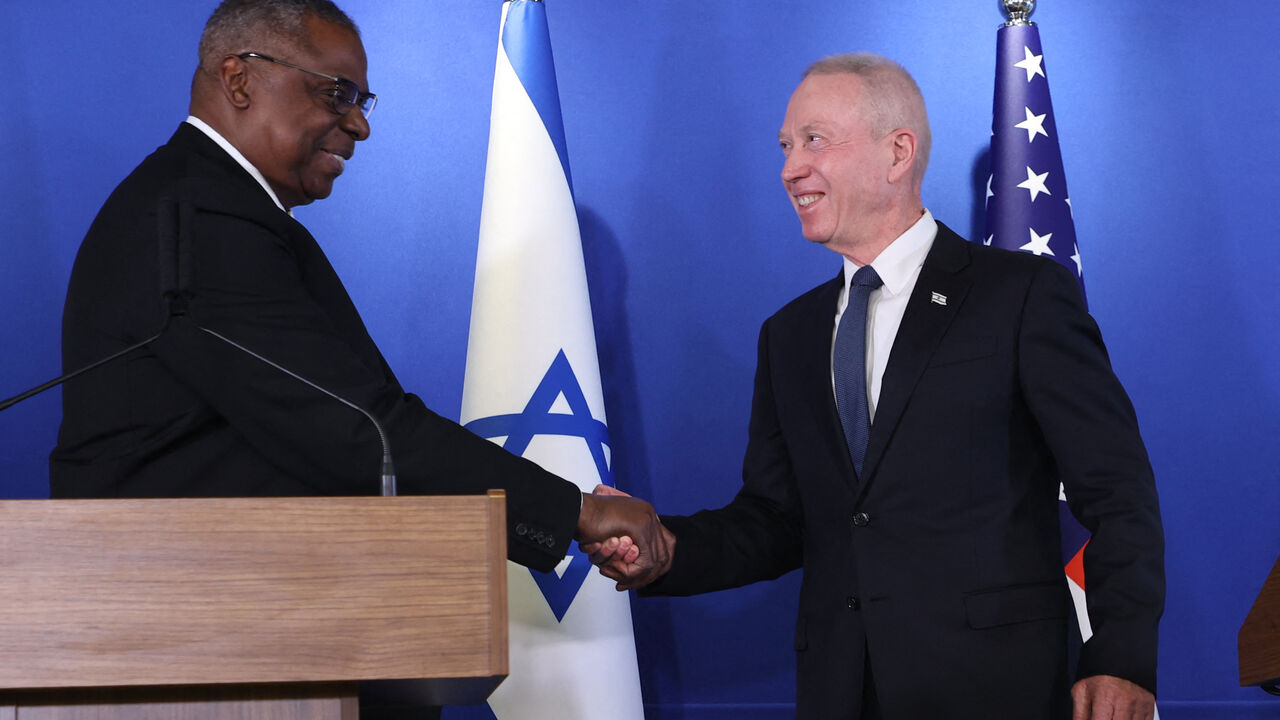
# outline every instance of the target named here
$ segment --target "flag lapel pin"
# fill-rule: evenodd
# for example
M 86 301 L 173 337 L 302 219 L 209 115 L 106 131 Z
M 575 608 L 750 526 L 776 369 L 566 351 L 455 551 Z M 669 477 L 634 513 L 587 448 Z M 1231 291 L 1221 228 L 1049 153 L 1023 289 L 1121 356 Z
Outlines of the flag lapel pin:
M 943 306 L 947 306 L 947 297 L 944 295 L 935 291 L 931 291 L 931 302 L 938 305 Z

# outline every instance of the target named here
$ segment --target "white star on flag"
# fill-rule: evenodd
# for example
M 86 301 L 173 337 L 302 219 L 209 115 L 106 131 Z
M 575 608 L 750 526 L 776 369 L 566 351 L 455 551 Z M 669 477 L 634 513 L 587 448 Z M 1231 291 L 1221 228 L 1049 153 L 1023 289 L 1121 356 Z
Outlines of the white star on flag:
M 1053 233 L 1047 233 L 1042 236 L 1036 233 L 1035 228 L 1029 228 L 1029 233 L 1031 238 L 1030 242 L 1020 247 L 1019 250 L 1030 252 L 1038 256 L 1046 255 L 1055 256 L 1048 243 L 1052 237 Z
M 1014 127 L 1021 129 L 1026 130 L 1028 134 L 1028 143 L 1033 142 L 1036 135 L 1042 135 L 1048 138 L 1048 134 L 1044 129 L 1043 124 L 1047 114 L 1036 115 L 1028 108 L 1024 108 L 1027 117 L 1023 122 L 1017 123 Z
M 1027 79 L 1029 83 L 1035 75 L 1046 77 L 1041 66 L 1043 55 L 1034 55 L 1030 50 L 1024 46 L 1025 56 L 1023 60 L 1013 64 L 1013 65 L 1026 71 Z
M 1030 198 L 1033 203 L 1040 193 L 1052 195 L 1044 183 L 1050 173 L 1046 172 L 1037 175 L 1028 165 L 1027 169 L 1027 179 L 1016 186 L 1020 188 L 1027 189 L 1030 193 Z
M 985 245 L 1025 252 L 1053 260 L 1076 274 L 1082 297 L 1085 291 L 1081 250 L 1076 241 L 1073 204 L 1069 196 L 1059 139 L 1062 129 L 1055 123 L 1039 29 L 1035 24 L 1001 26 L 997 32 L 995 92 L 991 128 L 990 169 L 993 187 L 1002 189 L 986 201 Z M 1059 524 L 1064 571 L 1072 599 L 1081 640 L 1089 641 L 1093 632 L 1085 601 L 1086 581 L 1083 558 L 1090 534 L 1074 517 L 1064 501 L 1059 503 Z M 1054 191 L 1050 194 L 1045 180 L 1052 174 Z M 1041 192 L 1052 195 L 1043 202 L 1034 202 Z M 1006 191 L 1015 187 L 1028 190 L 1028 195 Z M 1032 172 L 1030 166 L 1046 172 L 1042 176 Z M 1055 368 L 1045 366 L 1038 371 L 1055 372 Z M 1036 143 L 1035 136 L 1039 133 L 1046 137 Z M 1098 589 L 1089 586 L 1090 596 Z M 1060 489 L 1059 501 L 1066 500 Z M 1026 182 L 1021 182 L 1026 168 Z
M 986 188 L 986 195 L 985 199 L 988 205 L 989 204 L 990 198 L 994 197 L 994 193 L 992 189 L 993 175 L 989 174 L 987 183 Z

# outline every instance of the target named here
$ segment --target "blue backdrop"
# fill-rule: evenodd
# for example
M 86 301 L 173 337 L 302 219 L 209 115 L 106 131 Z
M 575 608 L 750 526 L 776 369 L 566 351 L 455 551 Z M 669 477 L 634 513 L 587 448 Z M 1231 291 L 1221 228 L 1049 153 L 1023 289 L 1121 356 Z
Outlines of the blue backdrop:
M 587 258 L 618 485 L 673 513 L 721 505 L 738 487 L 758 324 L 788 299 L 838 272 L 838 257 L 804 242 L 781 186 L 775 134 L 800 70 L 819 56 L 862 48 L 890 55 L 914 72 L 928 101 L 936 142 L 924 198 L 936 216 L 973 237 L 982 206 L 993 84 L 997 3 L 919 0 L 700 3 L 547 0 L 567 138 Z M 1169 601 L 1161 632 L 1161 713 L 1166 719 L 1280 717 L 1280 702 L 1237 686 L 1235 634 L 1280 548 L 1280 371 L 1274 283 L 1280 247 L 1273 239 L 1271 197 L 1280 184 L 1274 37 L 1280 6 L 1261 3 L 1228 11 L 1198 1 L 1045 0 L 1037 10 L 1093 312 L 1104 331 L 1116 369 L 1133 397 L 1158 478 L 1168 541 Z M 400 380 L 445 416 L 458 417 L 500 7 L 498 0 L 348 0 L 343 5 L 362 27 L 379 104 L 372 130 L 328 200 L 297 212 L 325 247 Z M 5 108 L 0 114 L 0 396 L 8 396 L 57 374 L 61 303 L 77 244 L 109 190 L 184 118 L 198 35 L 213 1 L 29 2 L 0 1 Z M 788 718 L 793 694 L 791 636 L 798 577 L 692 599 L 633 601 L 644 693 L 653 718 Z M 56 391 L 0 414 L 0 496 L 42 497 L 59 415 Z

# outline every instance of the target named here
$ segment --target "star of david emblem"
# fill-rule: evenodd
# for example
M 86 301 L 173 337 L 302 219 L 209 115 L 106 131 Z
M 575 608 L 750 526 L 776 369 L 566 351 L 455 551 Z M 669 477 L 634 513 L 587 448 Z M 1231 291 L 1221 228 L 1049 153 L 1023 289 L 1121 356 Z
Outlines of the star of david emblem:
M 533 393 L 522 412 L 475 419 L 464 426 L 479 436 L 490 439 L 505 436 L 502 447 L 513 454 L 523 455 L 536 435 L 556 435 L 582 438 L 594 461 L 601 484 L 614 486 L 613 478 L 605 452 L 605 446 L 609 445 L 607 426 L 593 417 L 583 391 L 563 350 L 561 349 Z M 592 569 L 589 559 L 572 544 L 565 560 L 552 572 L 529 571 L 558 621 L 562 620 Z M 570 412 L 552 412 L 553 405 L 562 396 Z

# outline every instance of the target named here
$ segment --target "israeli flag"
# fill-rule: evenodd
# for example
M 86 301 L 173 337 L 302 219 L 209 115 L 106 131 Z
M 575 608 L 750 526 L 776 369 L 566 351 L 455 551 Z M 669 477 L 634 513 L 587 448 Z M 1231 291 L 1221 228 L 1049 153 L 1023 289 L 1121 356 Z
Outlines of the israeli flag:
M 504 3 L 493 89 L 490 134 L 461 416 L 464 426 L 589 491 L 599 483 L 612 484 L 609 444 L 589 298 L 544 5 L 536 0 L 510 0 Z M 586 720 L 644 718 L 628 597 L 614 590 L 613 583 L 599 575 L 575 546 L 552 573 L 540 573 L 509 563 L 510 674 L 490 698 L 489 707 L 498 719 Z M 446 717 L 461 717 L 451 708 Z

